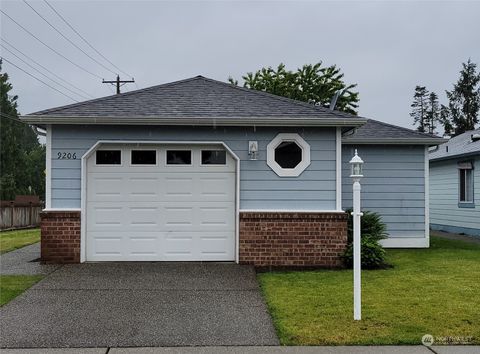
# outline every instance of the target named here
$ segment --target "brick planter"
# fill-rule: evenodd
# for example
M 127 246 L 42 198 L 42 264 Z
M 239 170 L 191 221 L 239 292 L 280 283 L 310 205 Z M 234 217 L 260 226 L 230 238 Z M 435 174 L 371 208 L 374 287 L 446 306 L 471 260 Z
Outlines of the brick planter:
M 257 267 L 264 268 L 324 267 L 329 268 L 338 267 L 342 265 L 340 257 L 347 245 L 347 213 L 299 213 L 277 212 L 246 212 L 240 214 L 240 264 L 251 264 Z
M 41 213 L 41 259 L 42 263 L 80 263 L 80 211 L 47 211 Z

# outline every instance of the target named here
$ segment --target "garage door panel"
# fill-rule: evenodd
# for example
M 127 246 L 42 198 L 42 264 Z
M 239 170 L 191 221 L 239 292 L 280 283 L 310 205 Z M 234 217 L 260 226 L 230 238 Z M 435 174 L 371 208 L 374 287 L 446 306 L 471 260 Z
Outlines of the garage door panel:
M 184 227 L 192 228 L 194 221 L 194 207 L 178 206 L 164 206 L 164 224 L 162 225 L 166 231 L 171 229 L 174 230 L 179 227 L 186 228 Z
M 151 206 L 131 206 L 127 209 L 129 210 L 128 217 L 128 225 L 135 229 L 140 228 L 147 228 L 152 227 L 157 228 L 161 223 L 161 215 L 159 207 Z
M 122 192 L 124 183 L 123 182 L 123 178 L 117 174 L 102 174 L 98 175 L 94 174 L 88 174 L 89 187 L 87 190 L 87 197 L 89 201 L 112 201 L 116 200 L 119 201 L 123 199 Z
M 198 176 L 197 185 L 198 183 L 198 189 L 195 189 L 198 191 L 200 200 L 217 201 L 222 201 L 231 200 L 235 196 L 230 192 L 234 190 L 235 180 L 231 174 L 212 174 L 210 175 L 202 175 Z
M 111 205 L 109 206 L 94 204 L 93 205 L 89 205 L 90 211 L 88 216 L 87 231 L 91 231 L 100 230 L 109 231 L 120 230 L 125 227 L 124 221 L 125 221 L 122 217 L 123 214 L 122 207 Z
M 124 183 L 128 184 L 123 186 L 128 193 L 129 199 L 140 197 L 148 197 L 156 199 L 158 198 L 161 192 L 160 189 L 160 185 L 158 177 L 153 176 L 149 177 L 141 177 L 127 176 Z

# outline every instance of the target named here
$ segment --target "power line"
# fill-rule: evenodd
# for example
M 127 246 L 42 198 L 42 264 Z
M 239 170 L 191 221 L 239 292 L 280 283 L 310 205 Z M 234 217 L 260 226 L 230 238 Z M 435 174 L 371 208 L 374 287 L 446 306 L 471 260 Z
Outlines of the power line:
M 6 40 L 4 38 L 0 38 L 3 42 L 4 42 L 9 46 L 29 60 L 45 70 L 54 76 L 58 79 L 67 84 L 86 95 L 90 98 L 94 98 L 91 94 L 84 90 L 80 88 L 65 80 L 61 77 L 41 64 L 36 61 L 32 58 L 14 46 Z
M 44 1 L 48 7 L 49 6 L 53 12 L 57 14 L 64 23 L 75 33 L 92 49 L 105 60 L 109 63 L 115 68 L 125 75 L 129 77 L 133 77 L 130 75 L 122 70 L 107 58 L 92 45 L 67 21 L 47 0 L 44 0 Z
M 88 97 L 80 94 L 72 90 L 66 86 L 59 82 L 49 77 L 45 74 L 43 73 L 32 65 L 27 62 L 21 58 L 2 44 L 0 42 L 0 46 L 9 52 L 18 59 L 31 68 L 49 80 L 62 87 L 75 95 L 77 95 L 83 98 L 84 99 L 88 99 Z
M 25 0 L 22 1 L 29 7 L 53 29 L 66 40 L 76 48 L 92 60 L 107 70 L 114 74 L 118 74 L 117 73 L 109 69 L 109 68 L 87 53 L 80 47 L 71 40 L 66 36 L 52 24 L 33 7 Z
M 35 35 L 15 20 L 2 10 L 0 8 L 0 12 L 3 14 L 18 26 L 21 28 L 31 36 L 41 43 L 49 49 L 61 57 L 77 67 L 87 73 L 97 78 L 101 79 L 103 78 L 95 74 L 81 66 L 77 64 L 47 44 L 41 40 Z
M 63 95 L 76 102 L 80 102 L 79 101 L 61 91 L 47 83 L 37 77 L 25 70 L 13 63 L 4 57 L 2 55 L 1 59 L 6 61 L 8 63 L 27 74 L 28 75 L 47 86 Z

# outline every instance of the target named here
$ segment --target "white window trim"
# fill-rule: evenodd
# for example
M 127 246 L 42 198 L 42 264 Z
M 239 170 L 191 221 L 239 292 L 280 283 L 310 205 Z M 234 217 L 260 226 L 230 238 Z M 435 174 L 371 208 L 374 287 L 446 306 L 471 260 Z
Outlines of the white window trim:
M 285 177 L 296 177 L 300 175 L 311 163 L 310 156 L 310 146 L 299 134 L 293 133 L 279 133 L 267 146 L 267 164 L 278 176 Z M 302 160 L 295 168 L 291 169 L 282 168 L 275 160 L 275 149 L 283 142 L 295 142 L 302 150 Z

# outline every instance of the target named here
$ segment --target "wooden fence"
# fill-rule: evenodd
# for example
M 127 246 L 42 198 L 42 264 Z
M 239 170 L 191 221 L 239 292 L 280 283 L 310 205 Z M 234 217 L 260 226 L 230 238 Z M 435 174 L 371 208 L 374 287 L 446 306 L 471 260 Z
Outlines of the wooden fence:
M 39 226 L 40 222 L 40 213 L 44 207 L 44 203 L 39 200 L 38 197 L 26 196 L 19 196 L 13 201 L 0 201 L 0 230 L 16 229 Z

